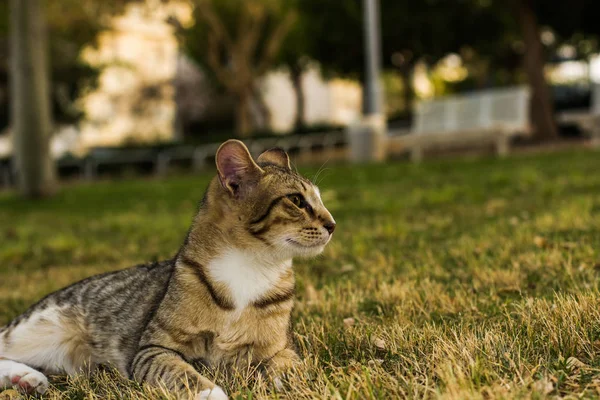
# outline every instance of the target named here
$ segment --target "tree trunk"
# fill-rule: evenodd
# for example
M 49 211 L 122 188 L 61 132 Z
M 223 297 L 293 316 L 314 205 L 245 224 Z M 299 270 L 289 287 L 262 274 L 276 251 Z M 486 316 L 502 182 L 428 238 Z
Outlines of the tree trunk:
M 55 189 L 55 165 L 50 153 L 51 122 L 50 107 L 50 89 L 47 38 L 47 32 L 41 0 L 10 0 L 11 42 L 11 122 L 20 192 L 27 197 L 42 197 L 52 194 Z
M 257 110 L 260 115 L 258 117 L 258 122 L 255 121 L 255 126 L 266 129 L 271 129 L 271 112 L 262 95 L 260 88 L 253 84 L 253 90 L 252 95 L 255 105 L 256 103 Z
M 175 109 L 175 113 L 173 123 L 173 137 L 176 142 L 184 142 L 186 126 L 182 109 L 182 92 L 180 79 L 181 79 L 183 59 L 180 46 L 178 44 L 178 50 L 176 62 L 176 70 L 175 77 L 173 80 L 174 94 L 173 98 Z
M 295 121 L 294 125 L 296 130 L 302 129 L 305 125 L 305 96 L 302 83 L 303 73 L 303 69 L 299 65 L 295 64 L 290 67 L 290 71 L 291 79 L 296 99 L 296 110 Z
M 403 95 L 404 109 L 405 113 L 412 113 L 413 108 L 414 92 L 412 85 L 412 78 L 411 74 L 413 66 L 412 63 L 407 63 L 399 68 L 402 80 L 403 86 Z
M 250 136 L 251 130 L 250 106 L 252 90 L 241 90 L 237 95 L 237 101 L 235 113 L 236 113 L 236 133 L 238 137 L 243 138 Z
M 173 121 L 173 137 L 174 141 L 179 143 L 183 143 L 185 139 L 185 126 L 184 119 L 182 113 L 180 109 L 180 104 L 177 102 L 175 102 L 175 107 L 176 109 Z
M 483 90 L 487 88 L 489 83 L 489 76 L 490 66 L 488 60 L 484 61 L 480 61 L 475 65 L 476 71 L 475 76 L 476 88 L 479 90 Z
M 544 74 L 544 61 L 543 46 L 540 37 L 540 32 L 533 6 L 533 0 L 517 0 L 517 6 L 518 16 L 522 31 L 526 49 L 524 57 L 524 62 L 526 71 L 531 89 L 531 99 L 530 108 L 532 120 L 535 130 L 535 138 L 542 140 L 550 140 L 558 138 L 558 132 L 553 115 L 553 107 L 550 92 Z

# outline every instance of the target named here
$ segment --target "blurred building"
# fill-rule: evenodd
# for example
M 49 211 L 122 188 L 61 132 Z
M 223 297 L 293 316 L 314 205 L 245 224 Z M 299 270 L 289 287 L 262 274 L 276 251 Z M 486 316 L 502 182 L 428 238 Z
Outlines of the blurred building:
M 304 74 L 302 81 L 305 103 L 304 117 L 306 125 L 322 124 L 347 125 L 359 119 L 361 115 L 362 103 L 362 93 L 361 86 L 355 81 L 336 79 L 325 81 L 321 75 L 318 67 L 314 66 Z M 284 132 L 293 129 L 296 116 L 297 102 L 292 83 L 287 72 L 279 71 L 270 73 L 263 81 L 262 86 L 264 100 L 271 112 L 270 128 L 275 131 Z

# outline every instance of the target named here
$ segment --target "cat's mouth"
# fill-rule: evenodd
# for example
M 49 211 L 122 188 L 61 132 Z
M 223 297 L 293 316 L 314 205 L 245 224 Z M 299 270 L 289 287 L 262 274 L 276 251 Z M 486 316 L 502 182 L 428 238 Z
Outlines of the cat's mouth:
M 315 249 L 323 246 L 327 243 L 318 243 L 309 245 L 303 244 L 293 239 L 289 238 L 285 240 L 294 246 L 306 249 Z

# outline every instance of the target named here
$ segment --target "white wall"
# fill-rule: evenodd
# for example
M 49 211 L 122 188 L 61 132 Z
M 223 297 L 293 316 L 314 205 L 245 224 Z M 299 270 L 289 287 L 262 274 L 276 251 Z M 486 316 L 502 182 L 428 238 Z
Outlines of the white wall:
M 347 125 L 358 119 L 361 114 L 362 100 L 361 87 L 357 82 L 346 80 L 337 79 L 329 81 L 324 80 L 317 67 L 312 67 L 304 75 L 302 80 L 305 102 L 305 120 L 307 124 L 318 124 L 322 123 Z M 295 121 L 296 107 L 296 99 L 293 86 L 287 71 L 278 71 L 269 74 L 263 81 L 261 86 L 265 102 L 272 113 L 271 128 L 276 131 L 283 132 L 291 130 Z
M 600 55 L 596 55 L 591 58 L 590 63 L 590 78 L 592 82 L 596 83 L 600 83 Z

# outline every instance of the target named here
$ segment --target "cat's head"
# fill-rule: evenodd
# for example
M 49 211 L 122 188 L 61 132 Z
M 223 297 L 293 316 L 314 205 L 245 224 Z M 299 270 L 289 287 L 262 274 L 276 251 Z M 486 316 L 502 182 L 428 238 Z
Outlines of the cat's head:
M 281 149 L 272 149 L 264 152 L 254 161 L 245 145 L 238 140 L 229 140 L 221 145 L 216 154 L 216 163 L 218 174 L 213 185 L 213 201 L 218 201 L 220 223 L 227 231 L 236 245 L 258 252 L 273 253 L 283 258 L 290 258 L 298 256 L 311 256 L 319 254 L 332 237 L 336 224 L 332 216 L 321 200 L 319 189 L 310 181 L 291 169 L 288 155 Z

